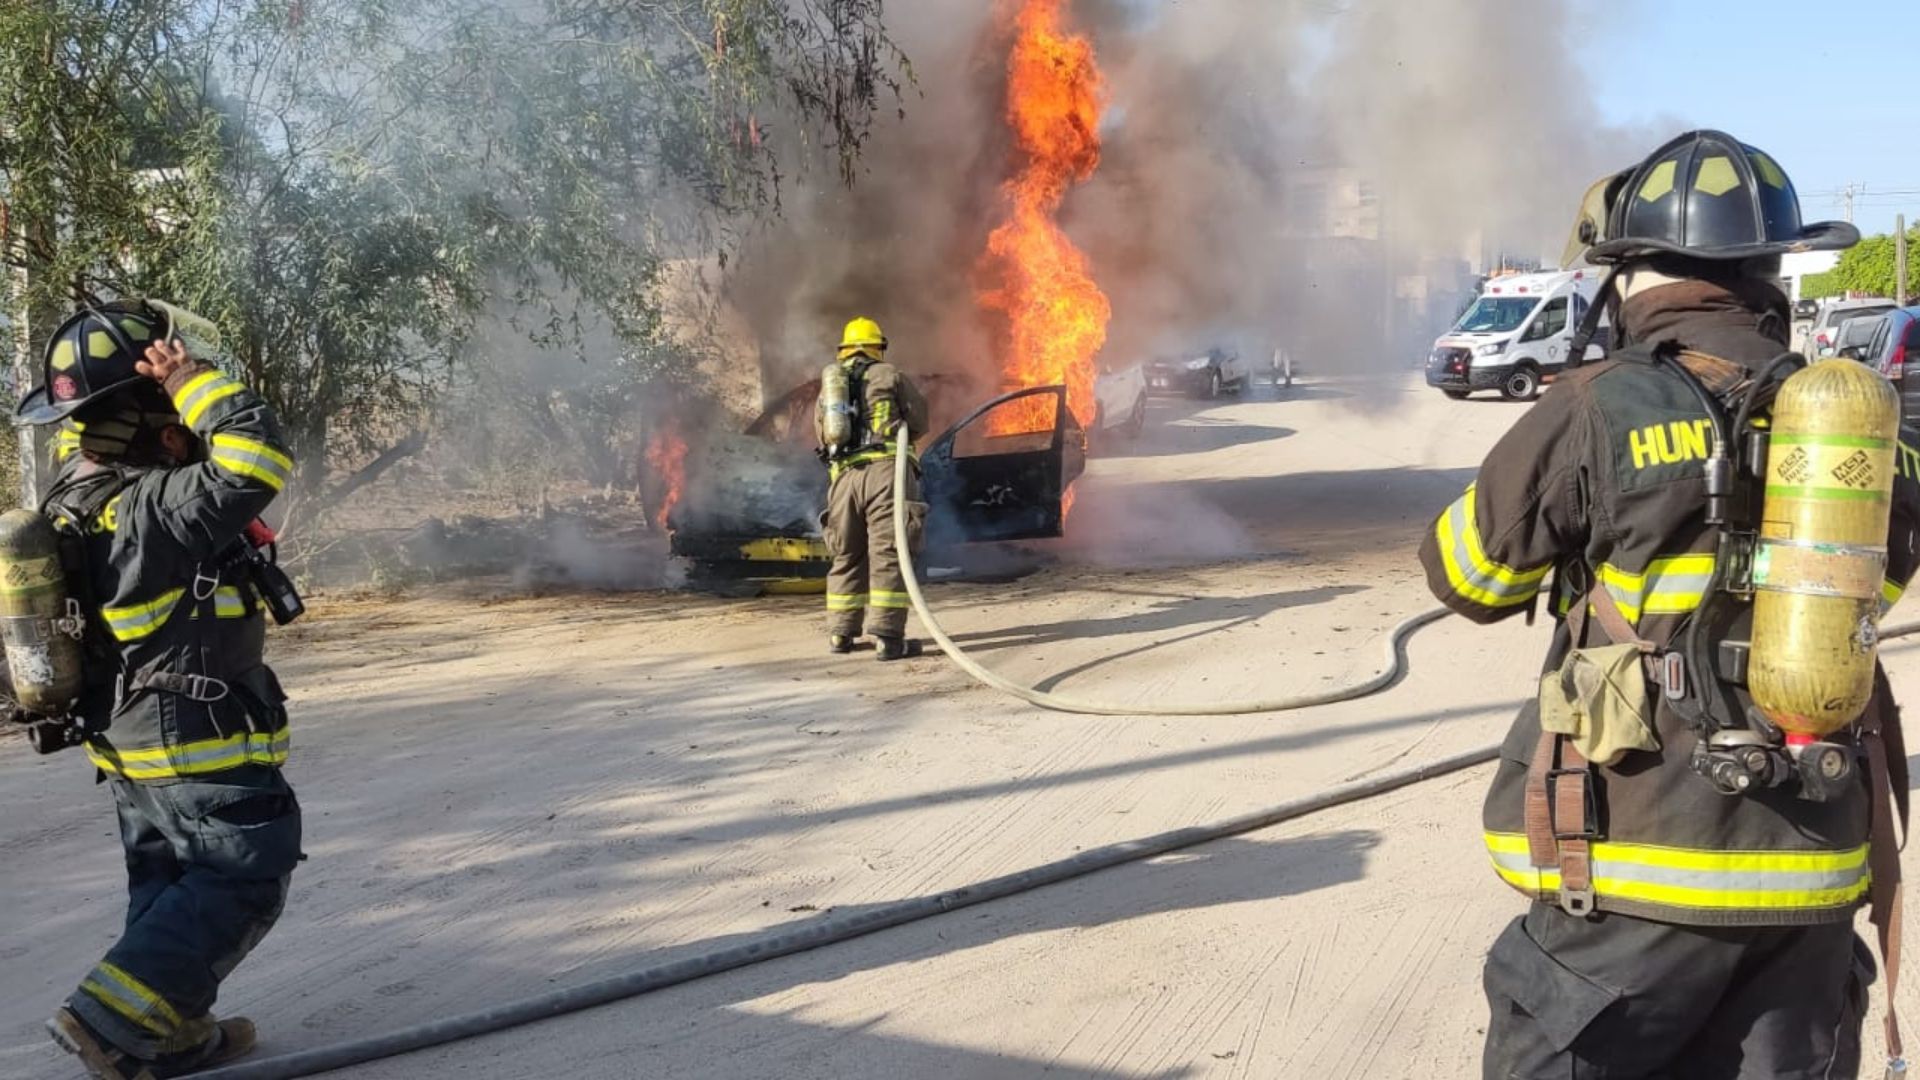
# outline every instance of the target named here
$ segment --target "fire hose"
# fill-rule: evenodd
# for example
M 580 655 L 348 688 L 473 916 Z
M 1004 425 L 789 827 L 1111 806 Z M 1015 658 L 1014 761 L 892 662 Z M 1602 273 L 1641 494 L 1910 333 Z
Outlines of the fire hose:
M 907 541 L 906 498 L 911 446 L 909 440 L 901 439 L 895 456 L 893 522 L 907 590 L 916 614 L 929 634 L 952 661 L 979 682 L 1042 708 L 1069 713 L 1110 716 L 1217 716 L 1262 714 L 1292 711 L 1353 700 L 1375 694 L 1394 684 L 1404 673 L 1406 665 L 1405 643 L 1415 632 L 1452 614 L 1446 607 L 1435 608 L 1410 616 L 1392 629 L 1385 642 L 1386 664 L 1377 674 L 1361 682 L 1314 693 L 1243 702 L 1157 702 L 1149 705 L 1081 700 L 1038 690 L 1009 680 L 977 663 L 947 634 L 931 610 L 918 581 L 911 546 Z
M 1079 852 L 1070 857 L 976 883 L 838 915 L 832 912 L 766 931 L 737 944 L 454 1017 L 419 1024 L 382 1035 L 282 1055 L 202 1073 L 203 1080 L 291 1080 L 478 1037 L 612 1003 L 827 946 L 1154 857 L 1267 828 L 1486 764 L 1498 758 L 1498 742 L 1428 763 L 1345 783 L 1244 815 Z M 1385 671 L 1354 686 L 1308 695 L 1227 706 L 1204 703 L 1142 707 L 1073 701 L 1016 684 L 978 665 L 939 627 L 916 580 L 909 544 L 899 546 L 912 604 L 928 631 L 954 661 L 982 683 L 1047 709 L 1079 713 L 1130 715 L 1221 715 L 1295 710 L 1365 696 L 1389 686 L 1404 673 L 1406 637 L 1447 614 L 1445 609 L 1418 614 L 1395 627 L 1388 639 L 1389 664 Z M 896 492 L 904 492 L 908 457 L 904 444 L 895 464 Z M 1920 633 L 1920 622 L 1892 628 L 1880 634 L 1883 641 Z M 905 538 L 905 499 L 896 499 L 894 525 Z
M 1293 711 L 1363 698 L 1389 688 L 1404 674 L 1406 665 L 1405 643 L 1416 631 L 1453 613 L 1444 606 L 1420 612 L 1395 625 L 1385 640 L 1386 666 L 1366 681 L 1323 691 L 1280 698 L 1242 702 L 1161 702 L 1146 705 L 1078 700 L 1018 684 L 975 662 L 945 631 L 932 611 L 918 582 L 911 546 L 907 541 L 906 500 L 897 496 L 907 489 L 911 446 L 902 438 L 895 457 L 893 522 L 907 590 L 914 610 L 929 634 L 961 669 L 981 683 L 1042 708 L 1069 713 L 1114 716 L 1203 716 L 1248 715 Z M 1894 640 L 1920 633 L 1920 622 L 1881 630 L 1878 641 Z
M 428 1022 L 382 1035 L 230 1066 L 201 1074 L 207 1080 L 281 1080 L 318 1074 L 480 1036 L 638 996 L 1085 876 L 1093 873 L 1266 828 L 1488 763 L 1499 755 L 1497 742 L 1423 764 L 1340 784 L 1249 814 L 1083 851 L 1073 856 L 985 881 L 837 915 L 833 912 L 767 931 L 735 945 L 447 1019 Z M 1400 679 L 1406 667 L 1405 642 L 1415 631 L 1449 614 L 1444 608 L 1425 612 L 1399 623 L 1387 637 L 1387 667 L 1359 684 L 1324 692 L 1225 706 L 1211 703 L 1135 706 L 1078 701 L 1020 686 L 973 662 L 940 626 L 918 584 L 908 544 L 899 544 L 911 602 L 931 635 L 963 669 L 987 685 L 1046 708 L 1069 712 L 1114 715 L 1225 715 L 1296 710 L 1375 694 Z M 895 463 L 896 492 L 904 492 L 909 449 L 904 442 Z M 894 527 L 904 538 L 906 499 L 895 499 Z

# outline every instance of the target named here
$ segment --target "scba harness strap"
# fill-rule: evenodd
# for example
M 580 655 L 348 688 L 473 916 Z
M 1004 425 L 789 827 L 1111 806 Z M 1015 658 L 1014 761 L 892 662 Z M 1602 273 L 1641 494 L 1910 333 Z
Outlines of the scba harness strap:
M 88 662 L 96 671 L 115 671 L 113 714 L 118 715 L 136 695 L 148 691 L 172 693 L 206 705 L 226 699 L 231 689 L 226 681 L 212 675 L 168 671 L 169 653 L 192 623 L 183 613 L 196 611 L 206 626 L 215 626 L 220 568 L 209 574 L 204 564 L 196 565 L 191 587 L 147 640 L 148 647 L 159 648 L 161 655 L 148 665 L 133 671 L 123 670 L 119 652 L 110 645 L 111 635 L 100 623 L 100 606 L 93 591 L 90 560 L 86 548 L 86 529 L 112 501 L 131 486 L 143 470 L 96 462 L 93 467 L 50 492 L 42 510 L 51 517 L 62 542 L 61 556 L 70 594 L 80 603 L 89 623 L 83 640 Z
M 1537 868 L 1559 871 L 1559 906 L 1570 915 L 1583 916 L 1594 912 L 1591 844 L 1599 838 L 1599 807 L 1592 766 L 1578 751 L 1569 737 L 1542 729 L 1530 766 L 1523 799 L 1525 829 L 1531 864 Z M 1576 646 L 1586 645 L 1588 611 L 1597 619 L 1613 644 L 1632 645 L 1648 657 L 1649 672 L 1653 671 L 1655 644 L 1639 636 L 1620 613 L 1605 586 L 1596 582 L 1569 616 L 1569 628 Z

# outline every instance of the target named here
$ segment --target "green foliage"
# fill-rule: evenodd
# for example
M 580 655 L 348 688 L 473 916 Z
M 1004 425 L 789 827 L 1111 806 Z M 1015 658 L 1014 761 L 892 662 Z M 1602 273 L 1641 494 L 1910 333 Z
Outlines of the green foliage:
M 615 349 L 615 397 L 644 381 L 673 378 L 693 362 L 663 332 L 661 272 L 667 260 L 725 258 L 743 223 L 777 209 L 781 161 L 823 154 L 848 181 L 875 110 L 905 67 L 883 34 L 879 0 L 262 0 L 210 5 L 191 0 L 41 0 L 0 10 L 0 254 L 15 271 L 0 286 L 7 312 L 27 312 L 36 336 L 78 297 L 143 294 L 174 298 L 222 325 L 230 358 L 277 405 L 307 470 L 324 470 L 330 452 L 364 450 L 474 371 L 476 331 L 506 329 L 545 350 Z
M 1867 238 L 1843 254 L 1835 270 L 1819 275 L 1810 275 L 1802 280 L 1802 295 L 1810 299 L 1845 295 L 1851 292 L 1876 297 L 1896 297 L 1896 244 L 1893 235 L 1881 235 Z M 1906 296 L 1920 295 L 1920 226 L 1909 231 L 1907 242 L 1908 258 Z

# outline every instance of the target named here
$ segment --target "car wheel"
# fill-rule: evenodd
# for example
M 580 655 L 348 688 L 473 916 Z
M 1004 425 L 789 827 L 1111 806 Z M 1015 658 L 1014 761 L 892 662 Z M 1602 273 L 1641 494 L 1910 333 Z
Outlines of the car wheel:
M 1443 389 L 1443 393 L 1449 398 L 1455 400 L 1464 400 L 1469 397 L 1470 391 L 1457 389 Z
M 1518 401 L 1530 400 L 1537 396 L 1540 386 L 1539 374 L 1531 367 L 1523 366 L 1516 369 L 1507 376 L 1501 387 L 1501 393 L 1507 400 Z
M 1204 396 L 1209 400 L 1215 400 L 1219 398 L 1222 392 L 1223 385 L 1220 373 L 1217 369 L 1210 372 L 1206 391 Z

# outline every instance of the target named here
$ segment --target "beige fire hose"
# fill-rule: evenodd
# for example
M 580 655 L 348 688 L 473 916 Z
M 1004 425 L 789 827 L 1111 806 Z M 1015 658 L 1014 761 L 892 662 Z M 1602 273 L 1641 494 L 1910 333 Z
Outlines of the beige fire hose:
M 906 493 L 911 448 L 908 440 L 901 439 L 895 462 L 894 525 L 907 588 L 915 611 L 930 636 L 956 664 L 981 683 L 1045 709 L 1070 713 L 1115 716 L 1211 716 L 1259 714 L 1291 711 L 1362 698 L 1388 688 L 1401 678 L 1406 668 L 1405 642 L 1414 632 L 1451 614 L 1447 608 L 1436 608 L 1411 616 L 1394 627 L 1385 640 L 1386 664 L 1377 674 L 1359 683 L 1306 694 L 1248 702 L 1158 701 L 1149 705 L 1074 699 L 1021 685 L 995 673 L 975 661 L 946 633 L 928 604 L 919 583 L 910 545 L 906 541 Z
M 908 591 L 915 611 L 930 636 L 956 664 L 981 683 L 1045 709 L 1079 714 L 1163 716 L 1244 715 L 1292 711 L 1366 697 L 1390 686 L 1404 674 L 1406 664 L 1405 643 L 1414 632 L 1451 614 L 1447 608 L 1432 609 L 1407 618 L 1392 629 L 1385 642 L 1386 667 L 1364 682 L 1313 693 L 1253 702 L 1157 702 L 1153 704 L 1134 704 L 1074 699 L 1023 686 L 997 674 L 978 663 L 947 634 L 930 608 L 918 581 L 910 544 L 906 543 L 906 500 L 898 495 L 907 491 L 911 443 L 902 439 L 895 459 L 894 527 Z M 1883 629 L 1878 640 L 1889 641 L 1920 633 L 1920 622 Z

